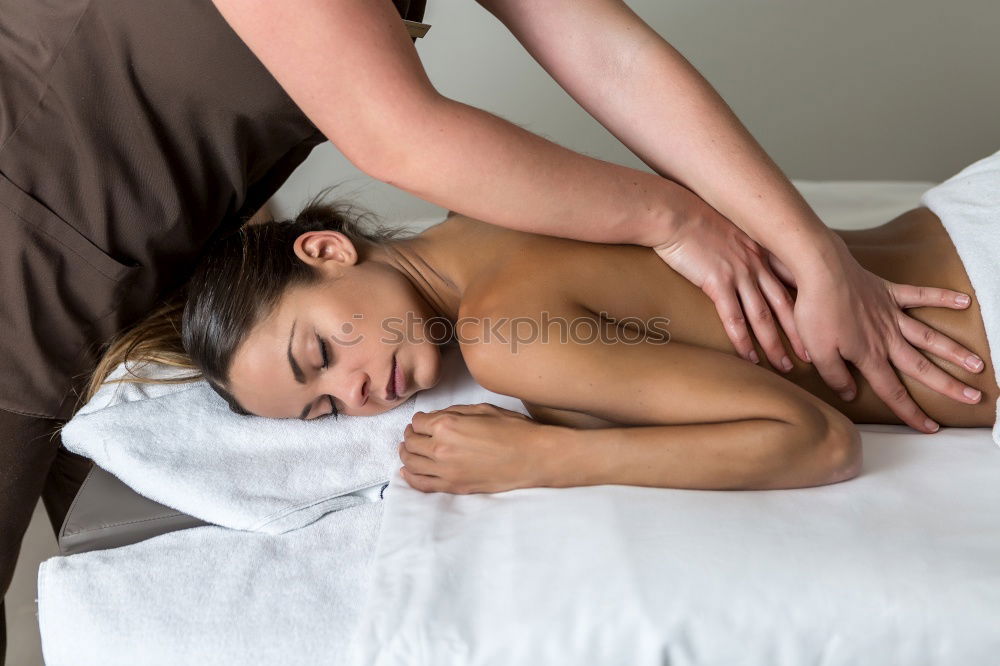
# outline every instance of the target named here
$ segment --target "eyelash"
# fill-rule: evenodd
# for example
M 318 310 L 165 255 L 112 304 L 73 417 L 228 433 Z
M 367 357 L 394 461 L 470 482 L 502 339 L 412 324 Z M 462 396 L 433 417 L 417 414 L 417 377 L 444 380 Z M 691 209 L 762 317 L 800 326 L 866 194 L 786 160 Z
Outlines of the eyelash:
M 329 359 L 325 341 L 317 336 L 321 352 L 323 363 L 321 367 L 326 370 L 329 365 Z M 336 421 L 339 416 L 332 396 L 328 396 L 331 404 L 331 413 L 319 418 L 324 418 L 332 415 Z
M 328 369 L 329 361 L 328 354 L 325 342 L 317 336 L 319 343 L 320 348 L 323 362 L 321 367 L 324 369 Z

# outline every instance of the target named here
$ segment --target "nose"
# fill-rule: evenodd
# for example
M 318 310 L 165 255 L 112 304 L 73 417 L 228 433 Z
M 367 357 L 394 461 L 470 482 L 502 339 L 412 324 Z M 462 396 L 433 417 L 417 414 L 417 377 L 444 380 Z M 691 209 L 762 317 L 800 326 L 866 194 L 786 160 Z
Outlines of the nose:
M 359 409 L 366 404 L 369 398 L 371 379 L 370 375 L 358 369 L 347 376 L 331 377 L 331 382 L 322 388 L 325 392 L 338 399 L 348 409 Z

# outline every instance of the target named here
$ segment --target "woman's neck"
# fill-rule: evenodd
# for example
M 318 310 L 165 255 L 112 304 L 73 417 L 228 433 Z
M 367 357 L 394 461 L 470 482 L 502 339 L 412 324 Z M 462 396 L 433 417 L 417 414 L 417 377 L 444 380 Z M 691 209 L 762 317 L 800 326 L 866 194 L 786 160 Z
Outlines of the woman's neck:
M 414 237 L 393 242 L 385 246 L 373 248 L 367 259 L 384 263 L 401 272 L 411 283 L 416 291 L 428 304 L 436 316 L 444 317 L 454 323 L 458 318 L 458 311 L 467 288 L 487 258 L 476 252 L 477 263 L 470 261 L 473 255 L 469 252 L 477 226 L 490 226 L 479 223 L 475 225 L 466 223 L 475 221 L 456 215 Z M 483 244 L 475 243 L 481 248 Z

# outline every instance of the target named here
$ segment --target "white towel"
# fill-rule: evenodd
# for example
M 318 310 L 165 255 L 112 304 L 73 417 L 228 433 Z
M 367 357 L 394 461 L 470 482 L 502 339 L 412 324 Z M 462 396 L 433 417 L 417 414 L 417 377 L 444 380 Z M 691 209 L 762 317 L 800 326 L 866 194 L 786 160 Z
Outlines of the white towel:
M 65 447 L 89 458 L 146 497 L 200 519 L 226 527 L 277 534 L 306 525 L 326 513 L 354 506 L 366 500 L 358 495 L 377 491 L 401 465 L 397 447 L 415 410 L 415 398 L 379 416 L 342 416 L 309 422 L 296 419 L 272 419 L 237 415 L 203 380 L 195 383 L 170 385 L 104 384 L 97 394 L 62 430 Z M 140 372 L 145 376 L 168 377 L 186 373 L 158 365 L 146 365 Z M 126 371 L 120 366 L 110 378 L 122 376 Z
M 211 526 L 178 531 L 125 547 L 49 559 L 39 568 L 39 623 L 46 666 L 173 666 L 188 664 L 201 666 L 300 665 L 341 664 L 369 582 L 370 564 L 379 530 L 384 502 L 375 501 L 324 516 L 308 526 L 280 535 L 252 533 Z
M 921 198 L 921 203 L 937 215 L 948 233 L 964 265 L 979 304 L 998 382 L 1000 382 L 1000 293 L 1000 150 L 990 156 L 973 163 L 945 182 L 927 191 Z M 1000 400 L 997 409 L 998 422 L 993 427 L 993 439 L 1000 446 Z

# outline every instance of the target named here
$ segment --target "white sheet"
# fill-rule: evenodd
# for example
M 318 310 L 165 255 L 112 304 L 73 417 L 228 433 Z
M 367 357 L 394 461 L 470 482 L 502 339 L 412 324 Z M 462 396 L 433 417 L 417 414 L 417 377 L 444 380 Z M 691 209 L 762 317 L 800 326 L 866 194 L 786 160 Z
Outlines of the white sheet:
M 214 526 L 199 527 L 170 533 L 127 547 L 48 559 L 39 570 L 39 623 L 46 666 L 312 666 L 342 663 L 348 639 L 355 628 L 384 503 L 376 501 L 338 511 L 296 530 L 277 535 L 245 532 Z
M 745 664 L 778 666 L 883 664 L 928 665 L 997 664 L 1000 647 L 1000 511 L 1000 457 L 987 429 L 945 429 L 929 437 L 895 426 L 863 426 L 865 461 L 862 476 L 845 483 L 809 489 L 743 492 L 699 491 L 613 486 L 560 489 L 525 489 L 490 495 L 423 494 L 410 488 L 397 473 L 390 482 L 367 607 L 362 613 L 352 664 L 438 666 L 570 664 L 576 665 Z

